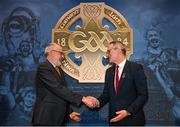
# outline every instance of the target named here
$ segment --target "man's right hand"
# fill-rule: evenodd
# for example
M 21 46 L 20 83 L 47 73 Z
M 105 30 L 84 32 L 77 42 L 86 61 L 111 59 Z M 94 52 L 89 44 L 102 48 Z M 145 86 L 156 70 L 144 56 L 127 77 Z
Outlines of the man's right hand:
M 99 99 L 98 101 L 95 97 L 91 96 L 85 96 L 87 97 L 83 97 L 82 102 L 87 106 L 90 108 L 95 108 L 100 106 Z

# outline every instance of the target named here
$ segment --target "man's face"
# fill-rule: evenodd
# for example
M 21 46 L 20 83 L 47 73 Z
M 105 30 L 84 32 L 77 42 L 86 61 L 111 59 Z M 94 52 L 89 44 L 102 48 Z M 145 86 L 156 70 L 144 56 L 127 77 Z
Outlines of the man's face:
M 36 98 L 34 93 L 33 92 L 29 92 L 25 95 L 24 100 L 24 102 L 25 106 L 32 107 L 33 106 L 35 102 L 35 98 Z
M 64 53 L 62 51 L 62 47 L 61 47 L 58 45 L 55 47 L 54 48 L 51 52 L 53 57 L 54 57 L 56 66 L 60 66 L 61 63 L 64 58 Z
M 116 46 L 112 44 L 109 44 L 107 48 L 107 56 L 109 59 L 109 63 L 115 63 L 121 58 L 122 52 L 120 47 L 116 45 Z
M 25 57 L 27 57 L 31 52 L 31 47 L 29 43 L 30 42 L 27 42 L 23 41 L 25 42 L 21 42 L 20 47 L 21 55 Z
M 152 48 L 158 48 L 160 44 L 160 36 L 158 32 L 154 30 L 150 30 L 152 31 L 148 31 L 147 35 L 147 39 L 149 44 Z

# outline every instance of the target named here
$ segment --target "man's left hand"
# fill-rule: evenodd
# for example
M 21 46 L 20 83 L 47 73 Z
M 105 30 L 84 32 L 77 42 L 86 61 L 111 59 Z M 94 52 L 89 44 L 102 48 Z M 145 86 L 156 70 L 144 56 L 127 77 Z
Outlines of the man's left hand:
M 73 112 L 69 115 L 71 119 L 77 122 L 80 122 L 81 118 L 80 120 L 80 114 L 76 112 Z
M 125 110 L 121 110 L 116 112 L 117 116 L 111 119 L 110 122 L 117 122 L 123 119 L 128 116 L 128 112 Z

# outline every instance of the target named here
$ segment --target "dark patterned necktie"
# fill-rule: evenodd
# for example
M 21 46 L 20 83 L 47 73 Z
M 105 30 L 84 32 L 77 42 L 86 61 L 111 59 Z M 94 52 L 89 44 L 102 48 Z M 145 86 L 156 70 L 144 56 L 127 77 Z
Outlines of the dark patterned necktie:
M 61 75 L 61 74 L 60 70 L 58 66 L 56 66 L 55 69 L 57 72 L 60 77 Z

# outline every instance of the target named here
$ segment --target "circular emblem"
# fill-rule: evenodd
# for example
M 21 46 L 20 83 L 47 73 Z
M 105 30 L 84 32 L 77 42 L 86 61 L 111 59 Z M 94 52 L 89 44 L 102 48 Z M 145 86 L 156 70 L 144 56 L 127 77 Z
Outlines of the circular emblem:
M 108 67 L 108 64 L 106 56 L 106 47 L 109 42 L 115 40 L 122 41 L 126 45 L 128 58 L 132 53 L 132 48 L 133 44 L 132 39 L 132 30 L 123 16 L 118 12 L 109 6 L 108 6 L 103 3 L 81 3 L 81 4 L 73 8 L 64 14 L 59 20 L 52 32 L 52 41 L 60 44 L 63 48 L 65 55 L 65 60 L 62 61 L 62 68 L 69 76 L 73 77 L 81 82 L 96 83 L 100 83 L 104 82 L 105 72 Z

